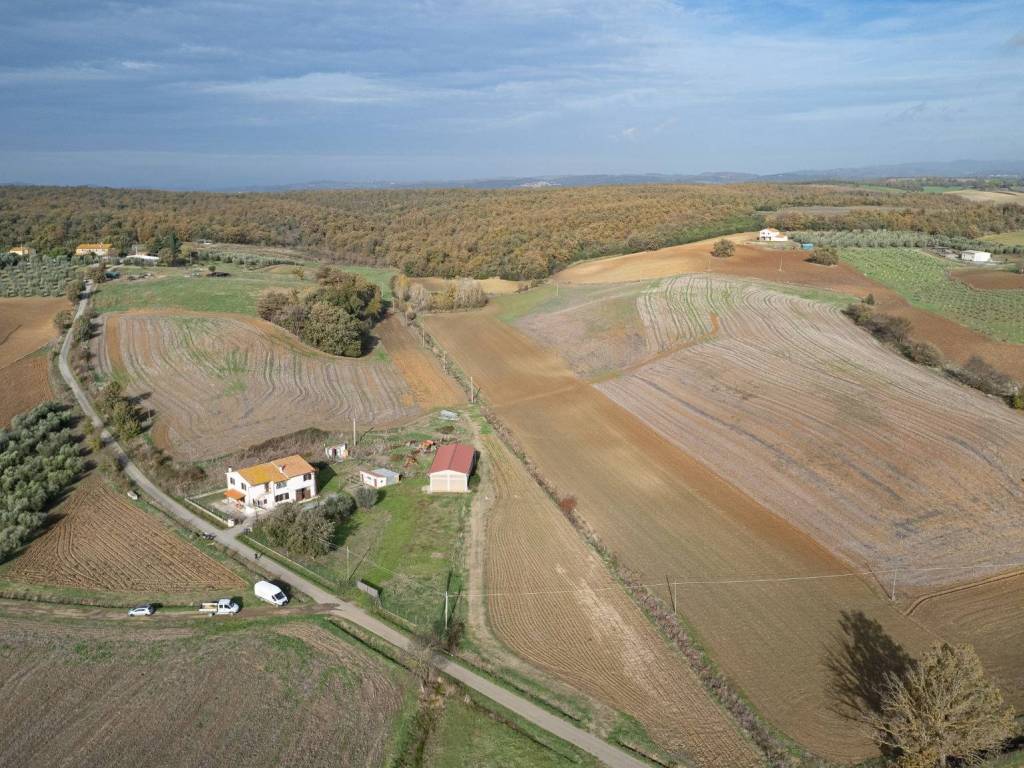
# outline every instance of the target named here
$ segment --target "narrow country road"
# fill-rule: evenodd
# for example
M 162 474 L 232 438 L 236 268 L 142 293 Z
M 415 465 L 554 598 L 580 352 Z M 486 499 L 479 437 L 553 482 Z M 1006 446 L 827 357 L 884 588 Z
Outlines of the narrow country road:
M 432 660 L 438 670 L 548 732 L 592 755 L 611 768 L 648 768 L 647 764 L 463 666 L 449 657 L 436 654 Z M 225 529 L 218 528 L 191 512 L 152 482 L 130 459 L 105 426 L 71 369 L 68 359 L 72 336 L 70 329 L 65 335 L 59 358 L 59 370 L 86 416 L 101 431 L 102 439 L 127 477 L 163 511 L 179 520 L 188 527 L 213 535 L 220 544 L 249 560 L 254 558 L 255 550 L 238 540 Z M 403 651 L 413 650 L 413 639 L 381 621 L 357 606 L 342 600 L 269 558 L 262 558 L 259 563 L 262 570 L 303 592 L 318 603 L 333 606 L 332 613 L 366 630 Z M 75 320 L 84 315 L 91 296 L 92 285 L 88 283 L 76 311 Z

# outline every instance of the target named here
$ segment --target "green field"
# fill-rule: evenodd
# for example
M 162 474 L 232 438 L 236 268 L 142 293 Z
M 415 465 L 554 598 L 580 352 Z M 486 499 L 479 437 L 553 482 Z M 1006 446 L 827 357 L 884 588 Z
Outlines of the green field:
M 127 276 L 140 274 L 146 271 L 138 268 L 122 268 L 122 278 L 100 286 L 95 303 L 98 312 L 108 312 L 158 308 L 176 308 L 194 311 L 221 312 L 255 315 L 257 300 L 260 294 L 269 289 L 292 290 L 306 290 L 315 286 L 314 272 L 316 265 L 306 266 L 303 280 L 293 273 L 294 267 L 286 266 L 252 269 L 234 264 L 217 263 L 217 271 L 228 273 L 226 277 L 190 277 L 193 267 L 148 269 L 155 277 L 129 282 Z M 385 299 L 390 297 L 389 282 L 394 269 L 351 266 L 339 266 L 340 269 L 360 274 L 381 286 Z M 205 276 L 205 262 L 193 270 Z
M 1024 343 L 1024 290 L 978 290 L 950 277 L 950 271 L 958 268 L 945 261 L 916 249 L 896 248 L 850 248 L 841 250 L 842 259 L 867 276 L 898 292 L 916 307 L 934 312 L 987 335 L 995 339 L 1015 343 Z
M 1018 230 L 999 234 L 983 236 L 982 240 L 1007 245 L 1017 245 L 1024 246 L 1024 230 Z

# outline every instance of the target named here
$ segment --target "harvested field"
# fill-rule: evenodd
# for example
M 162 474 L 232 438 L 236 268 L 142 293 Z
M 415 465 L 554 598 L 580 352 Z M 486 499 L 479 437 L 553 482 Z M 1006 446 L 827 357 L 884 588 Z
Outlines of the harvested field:
M 156 519 L 136 507 L 125 497 L 112 491 L 98 477 L 90 476 L 80 482 L 70 495 L 52 511 L 54 523 L 5 569 L 5 578 L 27 583 L 124 593 L 190 594 L 212 589 L 243 589 L 246 583 L 230 570 L 193 547 Z
M 599 384 L 603 392 L 745 493 L 855 563 L 879 571 L 898 570 L 900 585 L 922 587 L 962 580 L 972 574 L 958 567 L 965 563 L 1004 563 L 1024 560 L 1024 494 L 1019 479 L 1024 476 L 1024 418 L 1008 413 L 1004 404 L 894 355 L 830 306 L 779 293 L 757 283 L 703 274 L 668 280 L 645 293 L 636 304 L 653 350 L 683 347 L 629 374 Z
M 1024 709 L 1024 575 L 1019 574 L 993 578 L 979 584 L 952 590 L 922 599 L 913 606 L 911 613 L 913 618 L 949 641 L 971 643 L 978 652 L 987 670 L 1000 685 L 1009 702 L 1020 712 Z
M 1004 270 L 982 269 L 961 269 L 951 272 L 951 277 L 960 281 L 975 289 L 984 290 L 1024 289 L 1024 274 Z
M 911 320 L 913 327 L 912 334 L 915 340 L 932 342 L 949 360 L 962 364 L 974 355 L 979 355 L 1003 371 L 1020 380 L 1024 380 L 1024 345 L 997 341 L 952 319 L 910 304 L 899 292 L 865 276 L 845 262 L 828 268 L 808 262 L 806 252 L 795 250 L 772 250 L 742 243 L 749 235 L 735 235 L 737 244 L 734 257 L 716 260 L 709 255 L 714 240 L 578 263 L 555 276 L 556 281 L 569 284 L 598 284 L 648 280 L 701 272 L 737 277 L 751 277 L 778 283 L 805 286 L 857 297 L 875 294 L 877 310 Z M 867 252 L 880 249 L 859 249 Z
M 759 755 L 708 693 L 680 653 L 670 648 L 620 586 L 612 580 L 603 562 L 589 547 L 496 435 L 482 438 L 487 470 L 493 482 L 494 504 L 486 522 L 487 550 L 485 565 L 488 617 L 498 637 L 523 658 L 561 680 L 636 718 L 656 741 L 682 759 L 689 754 L 697 765 L 732 766 L 757 764 Z
M 58 335 L 52 323 L 54 317 L 60 310 L 70 308 L 66 298 L 34 298 L 0 298 L 0 369 L 33 352 Z
M 13 417 L 30 409 L 51 398 L 53 393 L 49 380 L 49 360 L 44 353 L 23 358 L 1 369 L 0 374 L 4 385 L 0 389 L 0 428 L 7 427 Z
M 827 665 L 829 654 L 844 637 L 840 622 L 846 617 L 852 626 L 875 626 L 915 654 L 932 639 L 918 625 L 901 615 L 870 579 L 843 575 L 850 567 L 812 539 L 729 484 L 591 386 L 577 380 L 558 357 L 498 320 L 496 309 L 451 316 L 430 316 L 424 321 L 438 340 L 475 381 L 542 473 L 562 494 L 576 495 L 581 516 L 624 565 L 656 588 L 668 574 L 678 582 L 679 608 L 722 669 L 774 725 L 810 749 L 832 759 L 853 761 L 876 753 L 867 732 L 838 716 L 828 688 L 832 678 Z
M 123 621 L 99 634 L 45 621 L 0 623 L 0 716 L 4 723 L 4 738 L 0 740 L 0 764 L 25 768 L 60 766 L 152 767 L 217 766 L 332 766 L 378 766 L 387 764 L 409 686 L 408 678 L 382 660 L 305 621 L 283 626 L 284 635 L 258 625 L 221 632 L 142 629 Z
M 464 392 L 442 369 L 435 356 L 424 348 L 417 335 L 405 325 L 397 315 L 393 315 L 377 325 L 374 330 L 395 367 L 410 388 L 416 405 L 425 410 L 432 410 L 439 407 L 463 404 L 466 400 Z
M 509 280 L 495 277 L 476 280 L 487 295 L 501 295 L 515 293 L 520 290 L 527 281 Z M 419 284 L 431 292 L 438 292 L 447 288 L 454 280 L 437 277 L 420 277 L 411 279 L 411 282 Z
M 97 357 L 101 370 L 125 376 L 129 393 L 147 395 L 146 404 L 155 409 L 161 445 L 178 457 L 190 460 L 213 457 L 284 434 L 311 427 L 326 429 L 350 429 L 353 417 L 363 426 L 382 426 L 400 421 L 419 413 L 413 392 L 390 362 L 370 356 L 358 359 L 332 357 L 305 346 L 284 331 L 262 320 L 232 315 L 141 312 L 107 316 L 104 341 Z
M 966 199 L 972 202 L 991 203 L 999 204 L 1010 203 L 1015 203 L 1024 205 L 1024 193 L 1013 191 L 1004 191 L 966 189 L 950 191 L 945 193 Z

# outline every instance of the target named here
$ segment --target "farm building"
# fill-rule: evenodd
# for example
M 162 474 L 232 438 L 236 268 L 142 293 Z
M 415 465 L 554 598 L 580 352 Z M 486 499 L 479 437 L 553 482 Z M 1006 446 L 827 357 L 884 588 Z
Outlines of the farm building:
M 36 255 L 36 252 L 34 248 L 25 246 L 18 246 L 10 249 L 7 253 L 13 255 L 27 257 Z
M 461 444 L 450 444 L 438 447 L 428 474 L 430 492 L 468 492 L 468 482 L 475 466 L 477 454 L 472 446 Z
M 400 474 L 396 472 L 383 468 L 376 468 L 372 470 L 360 470 L 360 480 L 362 484 L 374 488 L 380 488 L 395 485 L 400 481 Z
M 330 445 L 325 447 L 325 455 L 329 460 L 338 461 L 346 459 L 349 455 L 348 449 L 346 443 L 338 443 L 340 444 Z
M 768 242 L 785 242 L 789 240 L 788 236 L 773 228 L 763 228 L 759 233 L 758 240 Z
M 109 255 L 112 248 L 112 243 L 81 243 L 76 247 L 75 255 L 94 255 L 99 257 L 103 257 Z
M 236 470 L 229 468 L 226 474 L 227 486 L 224 496 L 251 515 L 261 509 L 269 510 L 282 503 L 307 500 L 317 496 L 316 470 L 299 455 L 294 455 L 253 466 Z
M 975 262 L 979 263 L 988 262 L 991 260 L 991 253 L 989 252 L 973 250 L 966 250 L 961 253 L 961 259 L 964 261 Z

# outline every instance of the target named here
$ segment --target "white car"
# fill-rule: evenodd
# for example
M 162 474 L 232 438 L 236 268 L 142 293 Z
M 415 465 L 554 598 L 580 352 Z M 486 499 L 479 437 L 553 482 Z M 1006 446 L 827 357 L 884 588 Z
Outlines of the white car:
M 128 612 L 128 617 L 152 616 L 155 612 L 155 607 L 151 604 L 144 604 L 131 608 Z
M 276 606 L 283 606 L 288 602 L 288 598 L 278 586 L 268 581 L 259 581 L 254 586 L 254 592 L 257 597 Z

